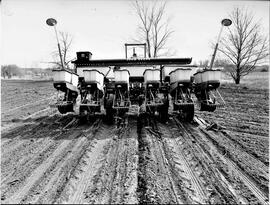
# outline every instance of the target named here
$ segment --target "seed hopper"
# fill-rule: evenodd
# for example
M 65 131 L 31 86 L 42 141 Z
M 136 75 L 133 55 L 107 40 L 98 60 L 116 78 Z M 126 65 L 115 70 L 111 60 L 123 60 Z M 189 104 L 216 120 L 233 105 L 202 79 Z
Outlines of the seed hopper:
M 215 110 L 217 106 L 221 106 L 220 107 L 225 105 L 225 102 L 220 94 L 218 90 L 218 88 L 220 85 L 221 74 L 221 70 L 215 69 L 217 70 L 209 69 L 199 69 L 194 75 L 194 79 L 195 83 L 194 92 L 199 102 L 200 110 L 201 111 L 209 111 L 211 112 Z
M 58 92 L 57 93 L 57 101 L 54 106 L 57 106 L 60 113 L 64 114 L 68 112 L 74 112 L 73 108 L 76 102 L 76 99 L 78 95 L 78 91 L 79 91 L 77 87 L 78 85 L 78 75 L 68 70 L 63 69 L 59 70 L 55 69 L 51 72 L 53 72 L 53 77 L 54 81 L 53 84 L 55 88 Z
M 187 121 L 189 121 L 193 120 L 194 114 L 194 103 L 192 98 L 191 95 L 192 86 L 191 81 L 191 73 L 192 69 L 190 68 L 178 68 L 170 72 L 170 93 L 172 97 L 173 105 L 173 109 L 174 111 L 178 111 L 180 112 L 182 117 Z

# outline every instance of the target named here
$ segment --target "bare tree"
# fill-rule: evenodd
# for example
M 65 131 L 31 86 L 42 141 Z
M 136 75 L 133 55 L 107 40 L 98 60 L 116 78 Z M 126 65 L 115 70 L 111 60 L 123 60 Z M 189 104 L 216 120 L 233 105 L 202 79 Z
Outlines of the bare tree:
M 232 28 L 228 27 L 228 32 L 226 36 L 221 40 L 220 45 L 219 51 L 227 57 L 234 66 L 229 72 L 231 77 L 233 78 L 236 84 L 239 84 L 241 77 L 247 75 L 256 68 L 256 65 L 262 62 L 269 54 L 269 41 L 268 36 L 263 36 L 261 29 L 261 24 L 258 22 L 254 22 L 254 17 L 251 13 L 244 9 L 236 8 L 231 12 L 230 17 L 233 23 Z
M 138 42 L 146 42 L 147 48 L 147 55 L 150 59 L 151 57 L 155 58 L 159 56 L 167 56 L 172 54 L 172 50 L 165 47 L 169 38 L 173 32 L 169 27 L 169 19 L 166 19 L 165 16 L 166 2 L 158 1 L 151 2 L 143 1 L 135 0 L 133 3 L 136 13 L 140 20 L 140 24 L 138 28 L 138 34 L 135 40 Z
M 73 40 L 73 38 L 69 33 L 65 32 L 60 32 L 59 39 L 59 43 L 60 45 L 62 58 L 64 67 L 67 68 L 69 68 L 69 63 L 70 63 L 72 59 L 70 58 L 69 54 Z M 55 62 L 49 62 L 55 65 L 55 67 L 60 67 L 62 66 L 60 61 L 59 52 L 57 48 L 52 54 L 54 61 Z

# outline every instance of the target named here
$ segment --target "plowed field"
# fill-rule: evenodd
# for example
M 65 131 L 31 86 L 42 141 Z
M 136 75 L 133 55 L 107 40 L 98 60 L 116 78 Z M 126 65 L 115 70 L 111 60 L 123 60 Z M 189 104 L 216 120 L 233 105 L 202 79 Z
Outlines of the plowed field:
M 149 126 L 141 128 L 138 124 L 136 114 L 128 116 L 127 125 L 118 128 L 114 125 L 109 124 L 100 116 L 87 123 L 82 123 L 76 113 L 63 115 L 59 114 L 56 109 L 48 106 L 54 98 L 55 91 L 51 82 L 11 81 L 2 81 L 1 88 L 1 203 L 46 204 L 56 203 L 81 204 L 87 203 L 112 204 L 129 203 L 133 204 L 144 203 L 195 204 L 199 203 L 206 204 L 268 204 L 269 182 L 269 106 L 269 90 L 257 89 L 229 84 L 221 86 L 220 92 L 228 105 L 211 113 L 197 111 L 193 122 L 185 123 L 178 119 L 176 115 L 171 113 L 169 120 L 166 124 L 159 122 L 156 118 L 151 118 Z

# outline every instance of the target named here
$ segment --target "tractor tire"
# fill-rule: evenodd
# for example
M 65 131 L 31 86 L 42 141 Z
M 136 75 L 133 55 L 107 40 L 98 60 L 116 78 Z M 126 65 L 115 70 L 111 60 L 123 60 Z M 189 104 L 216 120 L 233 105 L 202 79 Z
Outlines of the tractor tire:
M 58 110 L 61 114 L 65 114 L 68 112 L 66 110 L 66 106 L 64 105 L 58 105 Z
M 186 109 L 187 115 L 186 113 L 185 120 L 186 122 L 190 122 L 193 121 L 194 115 L 194 104 L 189 104 Z
M 104 107 L 105 107 L 106 113 L 106 117 L 107 121 L 112 122 L 113 122 L 114 111 L 112 107 L 113 105 L 113 100 L 114 96 L 113 94 L 109 94 L 108 98 L 106 99 Z
M 73 103 L 69 103 L 71 104 L 66 105 L 66 112 L 74 112 L 74 105 L 76 104 Z
M 179 118 L 183 120 L 184 121 L 189 122 L 193 121 L 194 115 L 194 104 L 182 104 L 184 105 L 180 105 L 179 108 Z
M 169 102 L 167 99 L 162 106 L 160 108 L 159 113 L 160 121 L 164 123 L 168 121 L 168 116 Z

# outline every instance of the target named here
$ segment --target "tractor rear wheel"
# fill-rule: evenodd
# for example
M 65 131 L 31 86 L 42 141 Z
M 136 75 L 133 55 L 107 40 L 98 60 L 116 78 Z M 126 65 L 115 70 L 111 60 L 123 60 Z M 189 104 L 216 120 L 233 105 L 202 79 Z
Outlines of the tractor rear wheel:
M 58 110 L 61 114 L 65 114 L 68 112 L 66 110 L 66 106 L 64 105 L 58 105 Z
M 164 104 L 160 107 L 159 113 L 160 121 L 163 122 L 167 122 L 168 120 L 168 114 L 169 102 L 168 100 L 164 100 Z
M 194 104 L 182 104 L 184 105 L 180 105 L 179 108 L 179 115 L 180 115 L 179 117 L 183 120 L 187 122 L 189 122 L 193 120 L 194 116 Z
M 187 112 L 185 117 L 185 121 L 189 122 L 193 121 L 194 115 L 194 104 L 189 104 L 187 107 L 186 112 Z
M 114 96 L 113 94 L 109 94 L 109 96 L 107 97 L 105 102 L 104 105 L 106 112 L 106 118 L 109 122 L 113 122 L 113 118 L 114 112 L 113 107 L 112 109 Z

